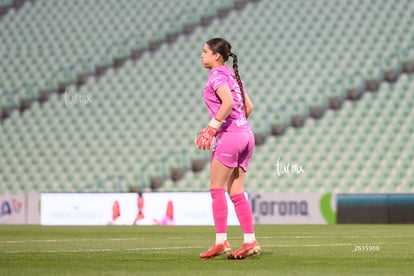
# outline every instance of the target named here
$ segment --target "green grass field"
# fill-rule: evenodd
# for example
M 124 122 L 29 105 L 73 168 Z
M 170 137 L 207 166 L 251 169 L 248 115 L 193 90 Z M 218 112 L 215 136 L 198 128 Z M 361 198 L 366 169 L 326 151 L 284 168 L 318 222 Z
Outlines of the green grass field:
M 222 256 L 206 260 L 198 258 L 199 253 L 212 245 L 214 237 L 214 227 L 152 226 L 108 226 L 86 227 L 16 226 L 4 226 L 0 227 L 0 275 L 258 275 L 391 275 L 414 275 L 414 225 L 278 225 L 256 225 L 256 236 L 262 247 L 262 254 L 242 260 L 229 260 Z M 239 227 L 230 227 L 228 236 L 233 249 L 237 249 L 242 243 L 242 234 Z

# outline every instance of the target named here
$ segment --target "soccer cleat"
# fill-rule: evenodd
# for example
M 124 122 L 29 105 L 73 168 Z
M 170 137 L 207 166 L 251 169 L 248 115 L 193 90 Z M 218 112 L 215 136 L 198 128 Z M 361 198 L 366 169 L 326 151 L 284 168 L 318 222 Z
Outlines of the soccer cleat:
M 255 241 L 251 243 L 244 243 L 240 248 L 229 255 L 228 256 L 229 259 L 242 259 L 250 256 L 259 255 L 261 251 L 259 244 L 258 245 L 257 241 Z
M 200 253 L 200 258 L 211 258 L 220 255 L 224 254 L 227 255 L 231 252 L 231 248 L 229 243 L 227 240 L 222 244 L 216 244 L 211 247 L 208 251 Z

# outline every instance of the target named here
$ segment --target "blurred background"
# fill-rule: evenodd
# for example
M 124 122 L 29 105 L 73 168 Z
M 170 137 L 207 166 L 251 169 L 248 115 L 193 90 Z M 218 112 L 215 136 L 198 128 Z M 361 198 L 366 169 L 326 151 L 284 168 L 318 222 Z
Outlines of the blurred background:
M 168 0 L 146 1 L 114 0 L 101 1 L 85 0 L 60 1 L 46 0 L 19 1 L 0 0 L 0 194 L 6 195 L 55 192 L 207 191 L 209 186 L 209 153 L 198 150 L 194 144 L 195 135 L 209 120 L 202 96 L 208 73 L 199 60 L 204 42 L 213 37 L 223 37 L 229 40 L 239 58 L 239 69 L 255 108 L 250 120 L 256 139 L 256 150 L 250 164 L 246 185 L 246 191 L 266 193 L 325 192 L 342 193 L 414 193 L 414 0 L 299 0 L 295 1 L 269 0 Z

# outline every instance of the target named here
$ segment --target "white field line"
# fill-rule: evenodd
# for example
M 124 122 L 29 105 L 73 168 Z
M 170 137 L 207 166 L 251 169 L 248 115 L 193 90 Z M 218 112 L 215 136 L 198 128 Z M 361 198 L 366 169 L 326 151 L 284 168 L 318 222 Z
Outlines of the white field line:
M 0 253 L 10 254 L 33 253 L 80 253 L 85 252 L 83 253 L 104 252 L 120 252 L 125 251 L 129 252 L 146 251 L 174 250 L 195 249 L 204 248 L 201 246 L 174 246 L 170 247 L 155 247 L 147 248 L 149 247 L 143 248 L 144 247 L 138 248 L 121 249 L 113 248 L 89 249 L 73 249 L 51 250 L 13 250 L 1 252 Z M 306 247 L 331 247 L 350 246 L 354 246 L 354 244 L 348 243 L 336 243 L 334 244 L 313 244 L 291 245 L 276 245 L 260 246 L 263 248 L 285 248 Z
M 258 240 L 269 239 L 276 239 L 274 240 L 283 239 L 324 239 L 322 240 L 331 239 L 396 239 L 403 238 L 405 239 L 410 238 L 414 238 L 414 236 L 405 236 L 257 236 Z M 135 237 L 133 238 L 115 238 L 87 239 L 55 239 L 23 240 L 10 240 L 0 241 L 0 244 L 11 244 L 16 243 L 14 244 L 25 243 L 42 243 L 74 242 L 100 241 L 125 241 L 144 240 L 148 238 L 144 237 Z M 187 238 L 181 237 L 171 237 L 167 240 L 183 240 Z M 239 238 L 235 240 L 242 240 L 242 238 Z
M 0 251 L 0 253 L 10 254 L 33 253 L 66 253 L 99 252 L 120 252 L 124 251 L 128 252 L 169 250 L 194 249 L 203 248 L 200 246 L 172 246 L 170 247 L 152 247 L 150 248 L 146 247 L 122 249 L 116 248 L 80 249 L 70 249 L 48 250 L 14 250 Z M 87 242 L 94 241 L 98 242 L 111 241 L 131 241 L 146 240 L 146 237 L 136 237 L 132 238 L 121 238 L 79 239 L 62 239 L 16 240 L 0 241 L 0 244 L 16 244 L 39 243 Z M 407 236 L 271 236 L 258 236 L 258 240 L 301 239 L 319 239 L 326 240 L 331 238 L 342 239 L 380 239 L 378 238 L 389 239 L 407 238 Z M 352 243 L 322 243 L 300 244 L 296 244 L 292 245 L 288 244 L 266 245 L 264 241 L 261 245 L 262 248 L 296 248 L 327 247 L 331 247 L 354 246 L 362 242 L 355 241 Z M 166 240 L 183 240 L 186 238 L 176 237 L 171 237 Z M 407 240 L 403 242 L 392 242 L 392 244 L 406 244 Z M 384 242 L 379 243 L 374 241 L 375 244 L 384 244 Z
M 28 251 L 22 250 L 16 250 L 0 252 L 1 253 L 11 254 L 32 253 L 82 253 L 105 252 L 111 252 L 134 251 L 152 251 L 169 250 L 192 249 L 201 248 L 201 246 L 189 246 L 185 247 L 161 247 L 145 248 L 141 248 L 119 249 L 113 248 L 91 249 L 73 249 L 51 250 L 26 250 Z
M 140 240 L 144 240 L 147 238 L 143 237 L 137 237 L 135 238 L 113 238 L 105 239 L 107 238 L 97 239 L 53 239 L 41 240 L 43 239 L 37 240 L 12 240 L 0 241 L 0 244 L 11 244 L 16 243 L 14 244 L 23 243 L 43 243 L 71 242 L 75 242 L 96 241 L 129 241 Z
M 150 247 L 130 248 L 124 249 L 112 248 L 90 249 L 73 249 L 51 250 L 13 250 L 0 252 L 0 253 L 9 254 L 35 253 L 79 253 L 118 252 L 126 251 L 127 252 L 149 251 L 172 250 L 199 249 L 205 247 L 199 246 L 173 246 L 169 247 Z M 355 246 L 355 243 L 313 243 L 315 244 L 283 245 L 261 245 L 262 248 L 297 248 L 330 247 L 346 247 Z M 398 242 L 392 244 L 406 244 L 406 242 Z
M 403 238 L 401 239 L 413 238 L 414 240 L 414 235 L 409 235 L 405 236 L 270 236 L 272 237 L 264 236 L 263 237 L 259 236 L 258 239 L 396 239 Z

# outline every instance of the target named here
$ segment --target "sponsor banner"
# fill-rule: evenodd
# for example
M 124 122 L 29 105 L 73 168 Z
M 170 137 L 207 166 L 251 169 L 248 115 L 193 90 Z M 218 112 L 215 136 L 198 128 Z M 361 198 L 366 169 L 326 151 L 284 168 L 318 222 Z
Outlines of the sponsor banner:
M 27 202 L 26 219 L 26 223 L 29 224 L 40 224 L 40 194 L 38 193 L 32 193 L 34 194 L 29 194 L 26 196 Z
M 26 221 L 26 200 L 25 195 L 0 195 L 0 224 L 24 224 Z
M 253 217 L 255 224 L 336 224 L 336 197 L 329 193 L 328 194 L 310 193 L 287 193 L 285 194 L 249 194 L 249 199 L 252 209 Z
M 210 192 L 181 192 L 167 193 L 162 193 L 144 193 L 140 194 L 134 193 L 45 193 L 41 194 L 41 212 L 40 219 L 42 225 L 106 225 L 110 224 L 121 225 L 214 225 L 211 207 L 212 203 Z M 228 225 L 238 225 L 238 221 L 234 209 L 229 207 Z M 228 206 L 232 208 L 232 203 L 227 195 Z

